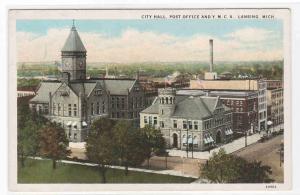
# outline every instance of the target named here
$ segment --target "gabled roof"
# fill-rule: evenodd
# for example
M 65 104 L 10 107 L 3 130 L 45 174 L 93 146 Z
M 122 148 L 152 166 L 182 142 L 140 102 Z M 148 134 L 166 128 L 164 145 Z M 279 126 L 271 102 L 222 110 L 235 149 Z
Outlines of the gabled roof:
M 61 51 L 64 52 L 86 52 L 86 50 L 77 31 L 75 27 L 76 26 L 72 26 L 70 33 Z
M 154 114 L 158 114 L 159 106 L 158 108 L 159 104 L 158 98 L 155 98 L 155 99 L 151 105 L 142 111 L 140 112 L 143 113 Z
M 85 95 L 87 98 L 96 87 L 99 82 L 100 87 L 101 85 L 103 89 L 103 82 L 101 81 L 96 81 L 94 82 L 84 82 L 70 83 L 70 86 L 77 95 L 80 95 L 80 93 L 83 93 L 83 90 Z
M 174 112 L 171 117 L 177 118 L 196 119 L 201 119 L 212 115 L 215 109 L 216 105 L 219 100 L 219 98 L 218 97 L 196 96 L 182 96 L 180 95 L 175 97 L 175 108 Z M 141 113 L 156 114 L 158 114 L 159 108 L 159 103 L 158 98 L 156 98 L 152 105 L 142 111 Z M 229 108 L 222 105 L 225 109 L 225 110 L 229 110 Z
M 218 100 L 217 98 L 211 98 L 203 97 L 200 96 L 196 97 L 191 96 L 191 97 L 186 98 L 177 104 L 176 105 L 175 110 L 172 116 L 172 117 L 181 118 L 197 119 L 201 119 L 209 116 L 212 115 L 213 110 L 215 105 Z
M 30 102 L 49 102 L 49 93 L 54 94 L 56 91 L 62 84 L 62 83 L 58 81 L 56 82 L 41 82 L 39 87 L 36 93 L 36 96 L 31 99 Z
M 91 79 L 90 81 L 101 81 L 101 85 L 108 91 L 109 91 L 111 95 L 126 95 L 128 94 L 128 90 L 130 91 L 136 82 L 136 80 L 127 79 L 129 80 L 121 79 L 105 79 L 101 80 L 95 79 L 96 80 Z

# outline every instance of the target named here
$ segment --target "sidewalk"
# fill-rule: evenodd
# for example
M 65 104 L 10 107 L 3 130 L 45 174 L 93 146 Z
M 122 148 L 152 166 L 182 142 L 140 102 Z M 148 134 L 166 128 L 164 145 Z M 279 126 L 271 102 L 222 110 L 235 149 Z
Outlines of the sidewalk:
M 219 148 L 224 148 L 227 153 L 232 153 L 245 147 L 245 137 L 241 137 L 241 138 L 235 140 L 227 144 L 225 144 L 211 150 L 209 151 L 211 152 L 205 151 L 204 152 L 194 151 L 193 154 L 193 158 L 201 159 L 206 160 L 210 158 L 208 157 L 211 157 L 213 152 L 217 152 L 221 149 Z M 262 137 L 263 133 L 257 133 L 246 137 L 248 138 L 247 139 L 247 145 L 251 145 L 251 144 L 255 143 Z M 182 150 L 181 150 L 169 149 L 171 150 L 166 150 L 168 151 L 170 156 L 177 156 L 186 158 L 187 156 L 187 152 Z M 281 127 L 285 126 L 283 124 L 269 129 L 270 133 L 274 131 L 279 131 Z M 191 158 L 192 156 L 192 152 L 190 151 L 189 150 L 188 157 Z
M 245 147 L 245 137 L 240 137 L 242 138 L 237 139 L 232 142 L 223 145 L 213 149 L 209 152 L 207 151 L 201 152 L 197 151 L 195 152 L 194 150 L 193 154 L 193 158 L 204 159 L 208 160 L 210 156 L 211 157 L 213 152 L 217 152 L 221 149 L 219 148 L 224 148 L 227 153 L 231 153 L 236 151 L 244 147 Z M 262 134 L 259 134 L 257 133 L 246 137 L 248 138 L 247 139 L 247 146 L 256 142 L 261 138 Z M 187 152 L 182 150 L 178 150 L 170 149 L 172 150 L 168 150 L 170 156 L 174 156 L 187 157 Z M 191 158 L 192 156 L 192 152 L 190 151 L 189 150 L 188 157 Z

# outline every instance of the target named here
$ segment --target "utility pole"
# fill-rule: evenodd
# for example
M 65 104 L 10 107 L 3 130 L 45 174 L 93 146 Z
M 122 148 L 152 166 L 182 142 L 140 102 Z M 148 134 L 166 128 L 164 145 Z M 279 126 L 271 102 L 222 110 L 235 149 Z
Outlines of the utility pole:
M 247 147 L 247 130 L 245 130 L 245 147 Z
M 188 159 L 188 151 L 189 153 L 188 144 L 188 127 L 187 129 L 187 133 L 186 142 L 186 147 L 187 157 Z

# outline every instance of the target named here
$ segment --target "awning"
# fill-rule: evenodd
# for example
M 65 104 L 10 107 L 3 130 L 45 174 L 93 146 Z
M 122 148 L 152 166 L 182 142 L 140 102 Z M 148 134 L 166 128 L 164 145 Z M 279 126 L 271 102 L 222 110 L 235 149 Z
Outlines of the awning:
M 71 126 L 72 122 L 70 121 L 68 121 L 66 125 L 69 126 Z
M 227 130 L 225 130 L 225 135 L 229 135 L 229 131 Z
M 188 143 L 191 144 L 192 144 L 192 138 L 190 138 L 192 137 L 188 138 Z
M 187 140 L 185 139 L 187 138 L 183 138 L 182 141 L 183 144 L 185 144 Z
M 77 127 L 77 122 L 73 122 L 72 126 L 75 127 Z
M 209 143 L 207 139 L 205 137 L 204 139 L 204 143 L 207 144 Z
M 230 128 L 229 130 L 229 134 L 233 134 L 233 132 Z
M 84 121 L 82 121 L 82 126 L 85 127 L 87 126 L 87 123 Z
M 210 136 L 209 137 L 210 143 L 214 142 L 213 138 Z

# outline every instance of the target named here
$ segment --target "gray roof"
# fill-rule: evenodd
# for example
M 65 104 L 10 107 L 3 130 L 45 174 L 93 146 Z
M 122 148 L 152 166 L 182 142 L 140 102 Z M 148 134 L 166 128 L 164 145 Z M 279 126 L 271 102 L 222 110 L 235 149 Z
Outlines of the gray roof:
M 177 96 L 175 97 L 176 103 L 174 112 L 172 116 L 170 117 L 178 118 L 199 119 L 205 118 L 206 117 L 211 116 L 215 109 L 215 107 L 218 101 L 218 97 L 196 96 L 192 96 L 180 95 L 182 96 Z M 141 113 L 156 114 L 158 114 L 158 109 L 159 103 L 158 98 L 156 98 L 152 105 L 142 111 Z M 231 109 L 227 107 L 223 105 L 226 111 Z
M 60 87 L 62 83 L 60 82 L 41 82 L 39 87 L 36 93 L 36 96 L 31 99 L 30 101 L 33 102 L 49 102 L 49 93 L 51 92 L 52 94 Z
M 216 104 L 218 100 L 218 98 L 201 97 L 202 96 L 195 97 L 191 96 L 191 97 L 186 98 L 177 104 L 176 105 L 175 110 L 172 116 L 173 117 L 183 118 L 196 119 L 201 119 L 210 116 L 214 110 Z
M 152 105 L 151 105 L 142 111 L 140 112 L 143 113 L 154 114 L 158 114 L 158 109 L 159 109 L 158 107 L 159 103 L 158 98 L 154 98 L 156 99 L 153 101 Z
M 85 91 L 85 95 L 88 96 L 89 96 L 89 95 L 96 86 L 97 83 L 95 82 L 90 82 L 86 83 L 70 83 L 70 86 L 74 92 L 78 95 L 80 95 L 80 91 L 81 92 Z
M 102 81 L 101 85 L 107 90 L 109 91 L 111 95 L 126 95 L 128 94 L 128 90 L 130 90 L 133 86 L 135 84 L 136 80 L 115 79 L 107 79 L 103 80 L 99 80 Z M 96 81 L 100 81 L 98 80 L 93 80 Z
M 62 52 L 86 52 L 86 50 L 84 46 L 76 29 L 74 25 L 71 29 L 70 33 L 62 49 Z

